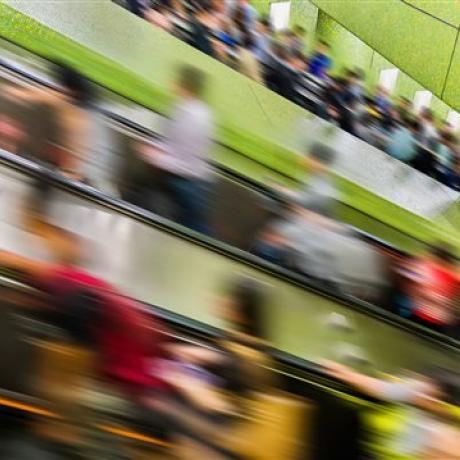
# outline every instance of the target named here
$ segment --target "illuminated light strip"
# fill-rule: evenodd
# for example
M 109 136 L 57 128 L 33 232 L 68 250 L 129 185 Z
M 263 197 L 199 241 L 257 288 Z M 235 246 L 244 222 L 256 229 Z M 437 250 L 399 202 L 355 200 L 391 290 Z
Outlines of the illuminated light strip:
M 0 398 L 0 405 L 3 406 L 18 409 L 27 412 L 45 416 L 47 417 L 60 419 L 60 416 L 50 411 L 31 405 L 4 398 Z
M 159 439 L 144 435 L 135 432 L 129 431 L 124 429 L 102 424 L 103 425 L 96 425 L 96 427 L 103 431 L 123 437 L 139 441 L 164 447 L 173 447 L 170 443 L 163 441 Z
M 150 444 L 165 447 L 171 447 L 171 444 L 156 438 L 144 435 L 124 429 L 102 424 L 95 427 L 100 430 L 126 438 L 144 442 Z M 0 398 L 0 406 L 8 407 L 21 410 L 22 411 L 56 419 L 62 419 L 62 417 L 50 411 L 32 405 L 26 404 L 5 398 Z

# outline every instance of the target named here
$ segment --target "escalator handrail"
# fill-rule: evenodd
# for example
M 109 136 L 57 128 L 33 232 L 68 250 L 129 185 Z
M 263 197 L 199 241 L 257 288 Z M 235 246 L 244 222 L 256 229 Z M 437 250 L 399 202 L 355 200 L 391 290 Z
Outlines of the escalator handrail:
M 186 240 L 249 266 L 317 294 L 334 300 L 352 309 L 404 330 L 409 331 L 415 335 L 448 349 L 453 349 L 460 352 L 460 342 L 452 338 L 427 329 L 409 320 L 387 311 L 382 308 L 349 295 L 329 291 L 306 277 L 271 263 L 247 252 L 191 230 L 151 212 L 129 203 L 107 195 L 85 184 L 66 178 L 52 170 L 35 162 L 0 149 L 0 163 L 30 176 L 39 177 L 53 186 L 85 199 L 106 208 L 110 209 L 165 232 Z

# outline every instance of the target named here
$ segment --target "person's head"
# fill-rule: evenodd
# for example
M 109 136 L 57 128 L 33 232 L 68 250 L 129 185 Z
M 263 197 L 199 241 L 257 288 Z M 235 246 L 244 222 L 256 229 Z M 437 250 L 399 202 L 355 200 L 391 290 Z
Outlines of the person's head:
M 261 34 L 266 34 L 271 33 L 271 25 L 270 21 L 268 17 L 264 17 L 256 23 L 256 31 Z
M 411 108 L 411 101 L 405 97 L 400 96 L 398 100 L 398 107 L 404 110 L 409 111 Z
M 326 55 L 330 52 L 330 46 L 327 42 L 323 40 L 319 40 L 317 44 L 315 49 L 317 54 Z
M 421 111 L 421 119 L 428 122 L 432 123 L 434 120 L 434 116 L 432 111 L 428 107 L 424 107 Z
M 409 117 L 406 122 L 406 125 L 409 130 L 414 134 L 416 134 L 418 133 L 420 129 L 420 125 L 419 120 L 415 117 Z
M 304 39 L 306 32 L 305 28 L 299 25 L 295 25 L 293 28 L 293 32 L 297 39 Z
M 301 51 L 297 50 L 291 50 L 290 55 L 290 62 L 291 64 L 296 70 L 301 71 L 305 71 L 306 69 L 307 63 L 307 59 L 306 57 Z
M 246 32 L 243 36 L 241 42 L 242 49 L 243 48 L 251 50 L 254 46 L 254 42 L 255 43 L 253 34 L 250 32 Z
M 76 104 L 84 106 L 89 105 L 93 97 L 93 89 L 88 79 L 75 69 L 65 64 L 56 64 L 55 68 L 55 72 L 58 83 L 60 84 L 66 93 Z
M 203 71 L 195 67 L 187 65 L 180 69 L 177 84 L 177 91 L 180 97 L 187 97 L 201 99 L 203 96 L 206 84 L 206 76 Z
M 441 143 L 450 148 L 454 148 L 456 144 L 456 139 L 453 133 L 452 133 L 448 131 L 445 131 L 441 133 L 441 135 L 440 139 Z
M 346 82 L 350 85 L 353 85 L 357 83 L 358 81 L 358 75 L 355 71 L 351 69 L 347 69 L 345 74 L 345 78 Z
M 357 68 L 354 70 L 356 78 L 358 82 L 363 82 L 365 78 L 365 73 L 361 68 Z
M 261 284 L 255 280 L 247 277 L 237 277 L 226 289 L 226 293 L 220 300 L 221 315 L 231 328 L 237 331 L 253 337 L 262 339 L 266 337 L 266 332 L 264 328 L 265 315 L 264 310 L 265 296 Z
M 287 49 L 283 44 L 279 42 L 275 42 L 272 47 L 272 50 L 274 54 L 277 58 L 281 60 L 286 61 L 288 57 L 288 53 Z
M 387 98 L 389 94 L 388 90 L 384 86 L 378 85 L 376 88 L 376 95 L 383 98 Z
M 328 171 L 336 159 L 338 153 L 334 149 L 328 146 L 321 143 L 315 143 L 309 150 L 308 162 L 308 166 L 309 170 L 312 174 L 316 174 Z

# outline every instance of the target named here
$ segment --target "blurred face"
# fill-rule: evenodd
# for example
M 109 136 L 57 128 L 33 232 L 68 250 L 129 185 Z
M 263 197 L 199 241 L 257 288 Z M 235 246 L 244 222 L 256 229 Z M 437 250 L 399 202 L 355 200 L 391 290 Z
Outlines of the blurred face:
M 230 325 L 234 325 L 240 323 L 241 319 L 238 314 L 236 307 L 236 303 L 234 298 L 229 295 L 222 295 L 220 296 L 214 296 L 213 303 L 214 307 L 216 316 L 226 323 Z

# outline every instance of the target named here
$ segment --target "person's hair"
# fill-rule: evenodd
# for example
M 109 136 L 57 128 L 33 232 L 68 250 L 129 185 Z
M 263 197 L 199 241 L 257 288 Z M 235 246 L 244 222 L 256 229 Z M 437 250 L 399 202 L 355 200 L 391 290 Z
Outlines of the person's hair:
M 199 97 L 203 95 L 204 90 L 206 82 L 206 76 L 204 72 L 197 68 L 192 66 L 187 65 L 180 68 L 178 81 L 180 86 L 188 92 L 194 96 Z
M 291 51 L 292 57 L 296 59 L 302 60 L 306 62 L 306 57 L 302 52 L 301 50 L 295 49 Z
M 252 48 L 254 45 L 254 37 L 252 33 L 253 32 L 246 32 L 243 36 L 241 42 L 242 47 L 248 49 Z
M 354 71 L 356 76 L 359 80 L 364 80 L 365 76 L 365 74 L 364 70 L 360 68 L 356 68 Z
M 441 141 L 445 143 L 452 144 L 456 142 L 456 138 L 455 138 L 454 134 L 448 131 L 445 131 L 441 133 Z
M 88 79 L 75 69 L 65 64 L 57 63 L 55 66 L 55 73 L 57 81 L 67 90 L 70 91 L 73 98 L 79 105 L 89 105 L 93 97 L 93 89 Z
M 238 317 L 238 324 L 234 324 L 241 332 L 256 338 L 264 339 L 266 335 L 264 324 L 265 319 L 264 306 L 264 297 L 262 288 L 259 282 L 247 277 L 242 277 L 233 281 L 229 291 L 230 296 L 234 302 L 234 307 Z
M 293 32 L 297 35 L 304 35 L 306 31 L 306 29 L 298 24 L 293 27 Z
M 409 105 L 411 104 L 411 101 L 407 98 L 403 96 L 400 96 L 399 99 L 399 101 Z
M 345 73 L 346 77 L 353 78 L 357 78 L 358 76 L 358 75 L 355 71 L 351 69 L 347 69 Z
M 309 150 L 311 157 L 324 165 L 329 166 L 334 163 L 337 156 L 337 151 L 334 149 L 324 144 L 318 142 L 314 144 Z
M 422 117 L 428 120 L 433 121 L 434 117 L 432 110 L 426 107 L 425 107 L 422 112 Z
M 272 26 L 269 17 L 266 16 L 261 19 L 260 18 L 260 23 L 264 26 L 269 29 L 271 29 Z
M 330 49 L 330 47 L 329 43 L 324 40 L 325 39 L 321 39 L 318 41 L 318 45 L 319 44 L 329 49 Z
M 420 128 L 420 124 L 418 119 L 414 117 L 410 117 L 407 123 L 408 128 L 416 132 L 418 132 Z
M 279 42 L 275 42 L 272 46 L 272 50 L 275 55 L 280 59 L 282 60 L 286 60 L 288 56 L 288 51 L 286 47 L 281 43 Z

